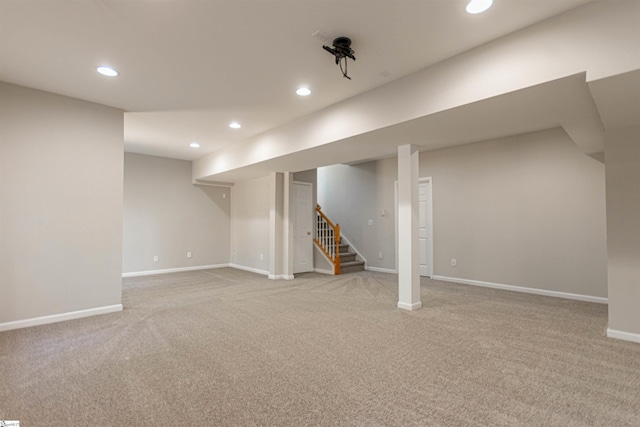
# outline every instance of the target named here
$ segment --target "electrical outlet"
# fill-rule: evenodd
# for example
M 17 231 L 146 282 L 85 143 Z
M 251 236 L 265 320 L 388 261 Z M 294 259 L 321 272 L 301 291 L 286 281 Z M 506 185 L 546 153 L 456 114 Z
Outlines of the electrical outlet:
M 192 258 L 192 253 L 193 252 L 189 251 L 187 253 L 187 258 Z
M 153 258 L 154 263 L 155 262 L 158 262 L 159 260 L 159 258 L 156 254 Z
M 371 226 L 373 225 L 373 220 L 368 220 L 368 225 Z
M 456 267 L 457 265 L 457 260 L 455 259 L 451 259 L 451 265 L 452 267 Z
M 222 193 L 222 198 L 225 199 L 226 199 L 226 193 Z
M 378 259 L 382 260 L 383 258 L 383 253 L 381 252 L 379 252 L 378 257 Z
M 260 254 L 260 260 L 263 260 L 264 259 L 264 255 L 262 254 Z

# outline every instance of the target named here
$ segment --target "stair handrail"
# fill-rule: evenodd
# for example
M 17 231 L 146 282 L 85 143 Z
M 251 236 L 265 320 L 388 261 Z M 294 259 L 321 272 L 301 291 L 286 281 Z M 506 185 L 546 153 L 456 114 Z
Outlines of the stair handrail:
M 316 223 L 314 241 L 331 262 L 334 268 L 334 274 L 339 275 L 340 273 L 340 251 L 339 247 L 341 238 L 340 233 L 340 224 L 334 224 L 322 211 L 320 205 L 316 205 Z

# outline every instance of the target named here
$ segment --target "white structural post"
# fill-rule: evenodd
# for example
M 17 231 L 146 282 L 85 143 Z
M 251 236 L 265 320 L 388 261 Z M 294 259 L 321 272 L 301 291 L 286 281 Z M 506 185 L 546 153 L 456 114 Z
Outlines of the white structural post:
M 607 223 L 608 271 L 608 329 L 606 334 L 610 337 L 640 343 L 640 126 L 630 126 L 621 129 L 607 130 L 605 136 L 606 217 Z
M 270 180 L 269 184 L 270 188 L 269 195 L 270 210 L 269 225 L 269 279 L 276 279 L 279 273 L 281 241 L 281 221 L 279 220 L 281 216 L 281 209 L 283 194 L 283 177 L 281 173 L 272 172 L 270 175 Z
M 418 228 L 419 206 L 418 202 L 419 192 L 419 153 L 417 147 L 413 145 L 398 146 L 398 277 L 399 295 L 398 308 L 409 310 L 416 310 L 422 307 L 420 295 L 419 255 L 419 239 Z
M 282 272 L 282 278 L 289 280 L 293 279 L 293 259 L 294 255 L 293 250 L 293 224 L 291 208 L 293 193 L 293 173 L 285 172 L 283 179 L 284 188 L 283 215 L 283 239 L 284 245 L 283 249 Z
M 293 279 L 292 240 L 290 217 L 290 200 L 291 192 L 292 174 L 288 172 L 271 172 L 270 177 L 270 209 L 269 232 L 269 279 Z

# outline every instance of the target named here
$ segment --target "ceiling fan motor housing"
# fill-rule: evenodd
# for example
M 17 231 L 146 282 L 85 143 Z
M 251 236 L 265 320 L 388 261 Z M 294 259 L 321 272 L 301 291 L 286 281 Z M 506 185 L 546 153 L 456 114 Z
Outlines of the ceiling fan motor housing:
M 335 55 L 337 61 L 342 58 L 347 57 L 351 58 L 351 59 L 355 60 L 355 57 L 353 55 L 354 51 L 350 48 L 351 44 L 351 39 L 347 37 L 339 37 L 333 40 L 333 46 L 336 53 Z

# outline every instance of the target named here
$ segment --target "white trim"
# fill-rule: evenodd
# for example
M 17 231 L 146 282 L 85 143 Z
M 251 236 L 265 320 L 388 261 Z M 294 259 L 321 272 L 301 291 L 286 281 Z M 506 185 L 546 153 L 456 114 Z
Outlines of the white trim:
M 0 332 L 5 331 L 24 328 L 41 325 L 54 323 L 87 317 L 117 312 L 124 310 L 122 304 L 113 305 L 100 307 L 57 314 L 2 323 L 0 323 Z
M 333 275 L 335 275 L 334 274 L 333 270 L 329 270 L 317 268 L 314 268 L 314 272 L 322 274 Z
M 376 272 L 392 274 L 398 274 L 397 270 L 390 269 L 377 267 L 369 266 L 365 266 L 365 270 Z
M 227 263 L 228 264 L 221 264 L 209 265 L 197 266 L 174 268 L 158 270 L 152 270 L 135 272 L 123 273 L 121 277 L 132 277 L 162 274 L 180 272 L 210 269 L 228 267 L 232 265 Z
M 631 333 L 622 331 L 615 330 L 607 328 L 606 336 L 610 338 L 618 339 L 632 342 L 636 343 L 640 343 L 640 334 Z
M 608 298 L 599 297 L 555 291 L 509 285 L 473 280 L 433 275 L 431 279 L 457 283 L 483 287 L 519 292 L 547 296 L 595 303 L 608 304 Z
M 422 302 L 418 302 L 411 304 L 400 302 L 398 302 L 397 307 L 401 309 L 412 311 L 419 310 L 422 306 Z
M 274 280 L 293 280 L 295 276 L 291 275 L 287 275 L 283 274 L 279 275 L 275 275 L 269 274 L 268 277 L 269 279 Z
M 257 269 L 258 268 L 249 267 L 231 263 L 227 266 L 234 268 L 262 275 L 269 276 L 269 271 Z

